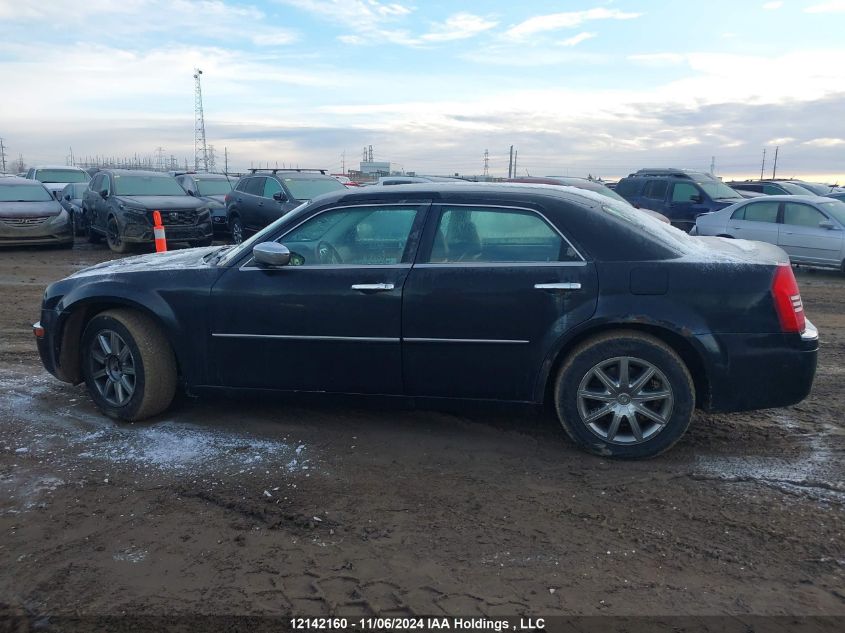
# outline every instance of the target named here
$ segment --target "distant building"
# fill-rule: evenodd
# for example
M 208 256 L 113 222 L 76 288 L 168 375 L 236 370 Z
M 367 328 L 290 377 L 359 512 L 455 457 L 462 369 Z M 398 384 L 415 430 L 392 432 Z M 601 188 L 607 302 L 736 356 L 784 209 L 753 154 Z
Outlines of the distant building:
M 387 176 L 391 174 L 391 162 L 369 161 L 362 161 L 360 164 L 360 173 L 364 175 L 375 176 Z

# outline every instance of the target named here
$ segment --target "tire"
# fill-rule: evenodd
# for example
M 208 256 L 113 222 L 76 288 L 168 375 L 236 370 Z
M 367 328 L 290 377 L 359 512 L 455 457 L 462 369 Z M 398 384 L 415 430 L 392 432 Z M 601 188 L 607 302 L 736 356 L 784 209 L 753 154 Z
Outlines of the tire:
M 174 398 L 177 381 L 176 360 L 170 344 L 158 325 L 147 316 L 128 309 L 114 309 L 97 314 L 86 326 L 82 338 L 82 373 L 89 395 L 100 410 L 110 417 L 127 421 L 136 421 L 151 417 L 167 409 Z M 107 349 L 120 351 L 120 357 L 107 353 Z
M 88 242 L 92 244 L 98 244 L 102 242 L 102 237 L 93 227 L 90 214 L 87 210 L 83 209 L 84 225 L 84 231 Z
M 590 339 L 578 345 L 565 360 L 556 379 L 554 398 L 558 416 L 565 431 L 580 448 L 597 455 L 633 459 L 654 457 L 670 448 L 687 431 L 695 405 L 695 388 L 688 369 L 675 351 L 655 337 L 635 331 L 614 331 Z M 622 375 L 627 364 L 629 380 L 625 381 Z M 620 388 L 620 384 L 627 384 L 630 389 Z M 642 386 L 636 385 L 641 379 L 646 381 Z M 646 408 L 648 415 L 641 413 Z
M 123 254 L 128 252 L 131 250 L 131 246 L 121 238 L 118 222 L 114 216 L 109 216 L 107 223 L 107 228 L 106 237 L 107 243 L 111 251 L 116 253 Z
M 232 215 L 229 220 L 229 228 L 233 243 L 240 244 L 244 238 L 242 221 L 238 215 Z

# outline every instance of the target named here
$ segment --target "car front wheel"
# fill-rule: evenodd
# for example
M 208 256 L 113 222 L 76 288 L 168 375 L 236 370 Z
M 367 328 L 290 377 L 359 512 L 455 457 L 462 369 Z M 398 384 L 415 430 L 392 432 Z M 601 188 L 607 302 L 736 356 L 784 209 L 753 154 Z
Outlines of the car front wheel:
M 119 226 L 116 219 L 112 216 L 108 218 L 107 225 L 107 233 L 106 237 L 108 246 L 113 252 L 121 254 L 128 252 L 130 249 L 130 245 L 124 241 L 123 236 L 121 235 Z
M 103 312 L 94 317 L 85 328 L 82 339 L 82 370 L 88 392 L 98 408 L 111 417 L 129 421 L 142 420 L 164 411 L 170 404 L 174 396 L 177 382 L 176 361 L 170 344 L 158 325 L 149 318 L 131 310 L 118 309 Z
M 232 216 L 229 221 L 229 226 L 232 239 L 235 244 L 239 244 L 243 241 L 244 237 L 243 232 L 243 225 L 241 220 L 239 216 Z
M 667 345 L 655 337 L 635 331 L 620 331 L 601 335 L 582 343 L 569 355 L 558 374 L 555 392 L 556 409 L 563 427 L 574 442 L 588 451 L 599 455 L 624 458 L 646 458 L 656 456 L 671 447 L 688 428 L 695 405 L 694 383 L 682 359 Z

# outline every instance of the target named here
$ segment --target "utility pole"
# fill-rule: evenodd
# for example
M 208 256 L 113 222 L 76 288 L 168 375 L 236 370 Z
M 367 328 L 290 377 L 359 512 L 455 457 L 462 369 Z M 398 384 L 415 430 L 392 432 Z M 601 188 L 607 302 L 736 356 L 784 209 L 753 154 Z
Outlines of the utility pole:
M 345 150 L 344 150 L 341 155 L 341 168 L 342 166 L 341 173 L 346 176 L 345 157 Z
M 6 172 L 6 155 L 5 150 L 4 139 L 0 137 L 0 172 Z
M 513 178 L 517 178 L 517 168 L 518 150 L 514 150 L 513 161 Z
M 484 154 L 483 170 L 483 174 L 485 177 L 489 176 L 489 153 L 487 149 L 485 149 Z
M 513 168 L 513 145 L 511 145 L 510 148 L 509 164 L 508 171 L 508 178 L 512 178 Z
M 761 180 L 764 178 L 764 174 L 766 155 L 766 150 L 764 147 L 762 157 L 761 174 L 760 178 Z
M 710 170 L 710 174 L 711 176 L 715 176 L 715 156 L 712 156 L 711 159 Z
M 224 146 L 224 174 L 228 175 L 228 153 L 227 148 L 228 147 Z
M 776 175 L 777 162 L 778 158 L 779 146 L 776 146 L 776 151 L 775 151 L 773 168 L 772 177 L 773 181 L 775 179 Z
M 202 71 L 198 68 L 196 68 L 193 76 L 195 80 L 195 170 L 208 172 L 208 159 L 202 99 L 201 86 L 201 79 Z

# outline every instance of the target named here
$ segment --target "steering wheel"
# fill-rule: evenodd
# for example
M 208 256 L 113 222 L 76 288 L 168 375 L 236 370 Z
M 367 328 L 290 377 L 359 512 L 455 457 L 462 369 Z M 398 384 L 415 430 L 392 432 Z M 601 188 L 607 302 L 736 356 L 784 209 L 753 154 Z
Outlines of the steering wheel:
M 341 257 L 333 245 L 325 241 L 322 241 L 317 244 L 316 250 L 319 261 L 322 264 L 343 264 Z

